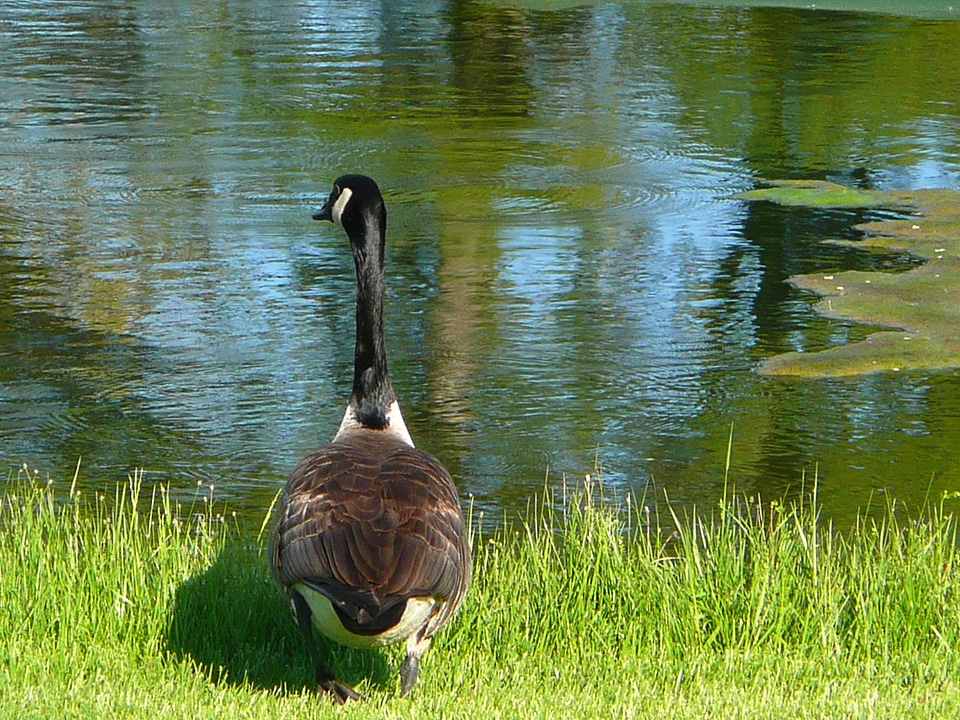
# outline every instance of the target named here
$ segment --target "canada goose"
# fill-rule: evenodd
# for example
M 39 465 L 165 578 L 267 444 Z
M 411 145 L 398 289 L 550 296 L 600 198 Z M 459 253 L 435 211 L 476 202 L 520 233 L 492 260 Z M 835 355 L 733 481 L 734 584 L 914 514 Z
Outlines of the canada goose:
M 280 497 L 278 522 L 271 539 L 270 560 L 273 575 L 288 596 L 315 666 L 318 688 L 333 695 L 338 702 L 361 698 L 355 690 L 337 679 L 320 657 L 312 633 L 311 620 L 324 635 L 345 645 L 366 648 L 406 640 L 406 655 L 400 670 L 401 696 L 409 692 L 417 679 L 420 658 L 436 632 L 454 615 L 466 592 L 471 574 L 471 557 L 457 491 L 448 471 L 433 456 L 414 448 L 388 374 L 382 320 L 386 210 L 378 185 L 363 175 L 345 175 L 337 179 L 327 202 L 312 218 L 340 224 L 349 237 L 357 272 L 356 337 L 353 388 L 342 422 L 332 441 L 309 453 L 293 470 Z

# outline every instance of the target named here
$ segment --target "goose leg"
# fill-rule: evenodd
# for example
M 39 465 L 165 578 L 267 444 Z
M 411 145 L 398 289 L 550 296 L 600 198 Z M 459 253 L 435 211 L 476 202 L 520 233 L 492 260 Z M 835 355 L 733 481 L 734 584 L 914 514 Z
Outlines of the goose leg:
M 400 696 L 403 696 L 409 693 L 416 681 L 418 676 L 420 658 L 429 647 L 431 641 L 429 637 L 423 638 L 419 637 L 419 633 L 415 633 L 408 638 L 406 645 L 407 654 L 400 668 L 401 688 Z
M 305 599 L 298 592 L 292 592 L 291 595 L 294 612 L 299 627 L 305 638 L 310 656 L 315 666 L 315 676 L 318 688 L 322 692 L 329 693 L 339 704 L 343 704 L 348 700 L 364 700 L 363 696 L 358 693 L 348 685 L 338 680 L 330 669 L 320 658 L 313 632 L 311 620 L 311 611 Z

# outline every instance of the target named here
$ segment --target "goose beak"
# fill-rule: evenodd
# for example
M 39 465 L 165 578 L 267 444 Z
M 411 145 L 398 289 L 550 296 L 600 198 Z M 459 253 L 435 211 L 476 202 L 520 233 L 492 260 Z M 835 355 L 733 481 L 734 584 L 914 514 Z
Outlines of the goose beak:
M 312 219 L 319 221 L 324 220 L 333 222 L 331 208 L 331 204 L 328 200 L 320 210 L 316 212 L 312 215 Z

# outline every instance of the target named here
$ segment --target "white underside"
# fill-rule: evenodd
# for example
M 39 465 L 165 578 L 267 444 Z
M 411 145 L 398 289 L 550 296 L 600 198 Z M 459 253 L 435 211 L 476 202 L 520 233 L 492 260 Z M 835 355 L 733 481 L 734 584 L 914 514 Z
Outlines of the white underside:
M 320 593 L 302 584 L 297 584 L 293 588 L 302 595 L 311 609 L 313 621 L 320 632 L 327 637 L 344 645 L 361 648 L 388 645 L 404 640 L 423 626 L 436 605 L 436 601 L 430 598 L 413 598 L 407 601 L 406 609 L 397 625 L 389 629 L 381 635 L 373 636 L 356 635 L 349 632 L 344 628 L 329 599 Z
M 388 427 L 381 431 L 377 431 L 393 435 L 409 446 L 414 447 L 412 438 L 406 426 L 400 410 L 398 402 L 394 401 L 387 412 Z M 356 419 L 349 404 L 345 413 L 334 440 L 349 432 L 359 430 L 363 427 Z

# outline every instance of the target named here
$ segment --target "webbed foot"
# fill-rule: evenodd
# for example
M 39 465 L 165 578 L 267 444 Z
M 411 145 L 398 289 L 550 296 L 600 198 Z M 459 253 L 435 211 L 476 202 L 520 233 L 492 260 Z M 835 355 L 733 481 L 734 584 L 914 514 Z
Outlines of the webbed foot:
M 318 667 L 317 676 L 317 688 L 319 692 L 325 693 L 331 695 L 338 704 L 345 704 L 348 700 L 359 701 L 364 701 L 367 699 L 348 685 L 327 674 L 321 677 L 321 671 Z

